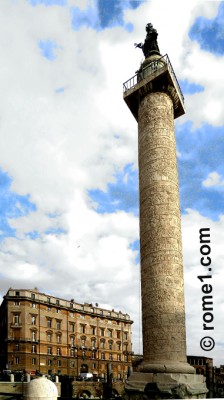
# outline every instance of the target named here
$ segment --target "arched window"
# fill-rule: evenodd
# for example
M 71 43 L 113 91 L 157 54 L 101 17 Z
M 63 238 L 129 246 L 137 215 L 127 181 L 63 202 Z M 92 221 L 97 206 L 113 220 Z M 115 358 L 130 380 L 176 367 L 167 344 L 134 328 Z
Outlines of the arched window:
M 109 350 L 113 350 L 113 342 L 111 339 L 109 342 Z
M 91 338 L 91 347 L 94 348 L 96 347 L 96 338 Z
M 75 344 L 75 336 L 70 336 L 70 342 L 71 346 L 74 346 Z
M 117 346 L 117 350 L 120 351 L 121 349 L 121 342 L 117 342 L 116 344 Z
M 86 347 L 86 338 L 87 337 L 83 336 L 81 338 L 81 345 L 82 347 Z

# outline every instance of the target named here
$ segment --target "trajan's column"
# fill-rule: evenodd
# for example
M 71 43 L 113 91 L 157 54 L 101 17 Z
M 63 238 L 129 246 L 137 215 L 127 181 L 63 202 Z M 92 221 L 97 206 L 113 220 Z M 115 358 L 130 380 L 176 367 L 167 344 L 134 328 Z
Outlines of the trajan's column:
M 187 363 L 186 350 L 184 291 L 182 256 L 181 223 L 174 123 L 174 119 L 184 114 L 184 105 L 182 93 L 167 55 L 161 57 L 157 42 L 157 32 L 151 24 L 147 24 L 146 29 L 147 35 L 144 43 L 135 44 L 143 50 L 145 59 L 136 75 L 124 84 L 124 99 L 138 123 L 140 222 L 141 287 L 142 299 L 143 351 L 143 361 L 139 368 L 139 372 L 134 372 L 129 378 L 126 384 L 126 399 L 205 398 L 207 391 L 204 377 L 195 374 L 195 369 Z

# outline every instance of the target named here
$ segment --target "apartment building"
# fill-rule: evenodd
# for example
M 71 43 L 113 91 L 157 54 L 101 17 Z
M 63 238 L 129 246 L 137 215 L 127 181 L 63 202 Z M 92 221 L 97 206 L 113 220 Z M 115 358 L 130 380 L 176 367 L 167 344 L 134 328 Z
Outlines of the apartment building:
M 60 374 L 78 377 L 82 373 L 91 373 L 95 376 L 104 378 L 106 374 L 106 365 L 111 362 L 114 379 L 125 379 L 132 362 L 131 333 L 131 321 L 129 315 L 111 310 L 106 310 L 91 304 L 79 304 L 72 299 L 70 301 L 39 292 L 37 289 L 14 289 L 10 288 L 4 297 L 0 309 L 0 370 L 8 369 L 12 371 L 25 371 L 34 375 L 38 372 L 42 374 Z

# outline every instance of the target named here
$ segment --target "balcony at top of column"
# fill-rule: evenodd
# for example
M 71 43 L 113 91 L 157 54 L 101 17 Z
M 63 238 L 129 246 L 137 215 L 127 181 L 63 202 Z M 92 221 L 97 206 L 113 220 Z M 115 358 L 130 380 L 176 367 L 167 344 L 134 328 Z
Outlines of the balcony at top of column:
M 167 54 L 163 56 L 157 55 L 155 54 L 145 59 L 140 68 L 135 75 L 125 82 L 123 84 L 123 97 L 130 110 L 138 123 L 138 109 L 140 100 L 149 93 L 156 92 L 165 92 L 172 98 L 174 107 L 174 118 L 177 118 L 185 113 L 184 104 L 184 97 Z

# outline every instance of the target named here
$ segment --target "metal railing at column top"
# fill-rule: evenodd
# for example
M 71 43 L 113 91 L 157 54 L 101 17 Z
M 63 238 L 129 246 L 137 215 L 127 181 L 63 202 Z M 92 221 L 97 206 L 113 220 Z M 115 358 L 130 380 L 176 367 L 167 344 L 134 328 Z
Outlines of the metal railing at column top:
M 153 73 L 164 66 L 164 61 L 168 66 L 169 70 L 173 77 L 176 85 L 176 89 L 177 89 L 181 97 L 183 102 L 184 102 L 184 97 L 177 79 L 171 63 L 167 54 L 156 60 L 154 60 L 141 70 L 141 69 L 133 76 L 125 82 L 123 84 L 123 91 L 124 93 L 128 90 L 132 88 L 144 78 L 144 75 L 148 75 L 151 73 Z

